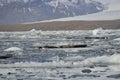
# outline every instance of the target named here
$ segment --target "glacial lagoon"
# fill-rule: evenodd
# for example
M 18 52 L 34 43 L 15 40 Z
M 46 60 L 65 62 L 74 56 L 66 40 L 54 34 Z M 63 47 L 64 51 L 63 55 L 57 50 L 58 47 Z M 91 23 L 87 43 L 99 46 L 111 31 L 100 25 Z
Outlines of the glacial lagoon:
M 48 31 L 34 30 L 22 32 L 0 32 L 0 80 L 120 80 L 120 30 L 104 30 L 100 28 L 98 29 L 92 30 L 62 31 Z M 69 47 L 60 48 L 58 47 L 63 45 L 88 45 L 85 47 L 79 47 L 75 48 L 73 47 L 69 48 Z M 54 46 L 57 48 L 38 48 L 42 46 Z

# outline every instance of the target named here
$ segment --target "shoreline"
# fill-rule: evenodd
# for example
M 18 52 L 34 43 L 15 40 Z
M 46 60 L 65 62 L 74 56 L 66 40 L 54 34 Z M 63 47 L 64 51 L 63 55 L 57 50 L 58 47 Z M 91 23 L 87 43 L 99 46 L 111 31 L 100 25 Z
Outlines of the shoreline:
M 97 28 L 110 29 L 120 29 L 120 20 L 109 20 L 105 21 L 62 21 L 46 22 L 37 23 L 29 24 L 22 24 L 6 25 L 0 25 L 0 32 L 5 32 L 10 31 L 10 32 L 25 31 L 29 31 L 33 29 L 47 31 L 54 31 L 67 30 L 71 30 L 69 31 L 74 30 L 92 30 Z

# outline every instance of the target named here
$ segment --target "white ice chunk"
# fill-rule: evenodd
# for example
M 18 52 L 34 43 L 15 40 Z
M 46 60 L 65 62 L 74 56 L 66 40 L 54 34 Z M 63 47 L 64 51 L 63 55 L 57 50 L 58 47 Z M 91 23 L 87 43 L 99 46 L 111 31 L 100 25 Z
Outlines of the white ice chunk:
M 10 47 L 10 48 L 3 50 L 6 51 L 22 51 L 22 49 L 17 47 Z
M 120 38 L 115 38 L 117 39 L 113 39 L 116 41 L 120 41 Z
M 97 35 L 98 33 L 99 32 L 104 29 L 100 28 L 99 28 L 94 30 L 93 31 L 93 35 Z
M 108 64 L 115 64 L 113 65 L 118 64 L 120 64 L 120 54 L 113 54 L 115 55 L 107 56 L 103 56 L 97 57 L 89 58 L 82 62 L 85 64 L 99 63 Z

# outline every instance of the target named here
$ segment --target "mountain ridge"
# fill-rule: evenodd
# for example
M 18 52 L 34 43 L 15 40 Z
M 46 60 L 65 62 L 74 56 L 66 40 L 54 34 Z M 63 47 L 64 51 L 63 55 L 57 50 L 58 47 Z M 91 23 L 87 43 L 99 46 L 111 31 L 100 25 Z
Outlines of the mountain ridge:
M 0 17 L 0 24 L 15 24 L 28 22 L 39 21 L 54 19 L 68 17 L 76 16 L 80 15 L 84 15 L 98 12 L 105 10 L 105 6 L 101 3 L 97 1 L 91 0 L 1 0 L 0 3 L 0 12 L 1 10 Z

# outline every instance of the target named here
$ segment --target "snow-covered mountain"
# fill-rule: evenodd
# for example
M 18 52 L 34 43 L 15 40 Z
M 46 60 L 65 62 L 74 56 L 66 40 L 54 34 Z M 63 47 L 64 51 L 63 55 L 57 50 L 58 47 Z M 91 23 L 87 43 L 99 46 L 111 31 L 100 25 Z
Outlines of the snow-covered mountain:
M 47 22 L 51 21 L 49 22 L 54 21 L 66 21 L 81 20 L 86 20 L 84 21 L 93 20 L 120 20 L 120 0 L 95 0 L 100 2 L 104 5 L 106 5 L 106 10 L 96 13 L 85 15 L 78 16 L 66 18 L 56 19 L 47 21 L 43 21 L 43 22 Z
M 91 0 L 0 0 L 0 24 L 11 24 L 20 23 L 31 22 L 47 20 L 55 19 L 59 18 L 70 17 L 81 15 L 91 14 L 92 13 L 96 13 L 102 11 L 106 9 L 106 6 L 100 2 L 99 1 Z
M 120 0 L 96 0 L 94 1 L 98 1 L 104 4 L 105 5 L 107 5 L 109 11 L 110 10 L 120 10 Z

